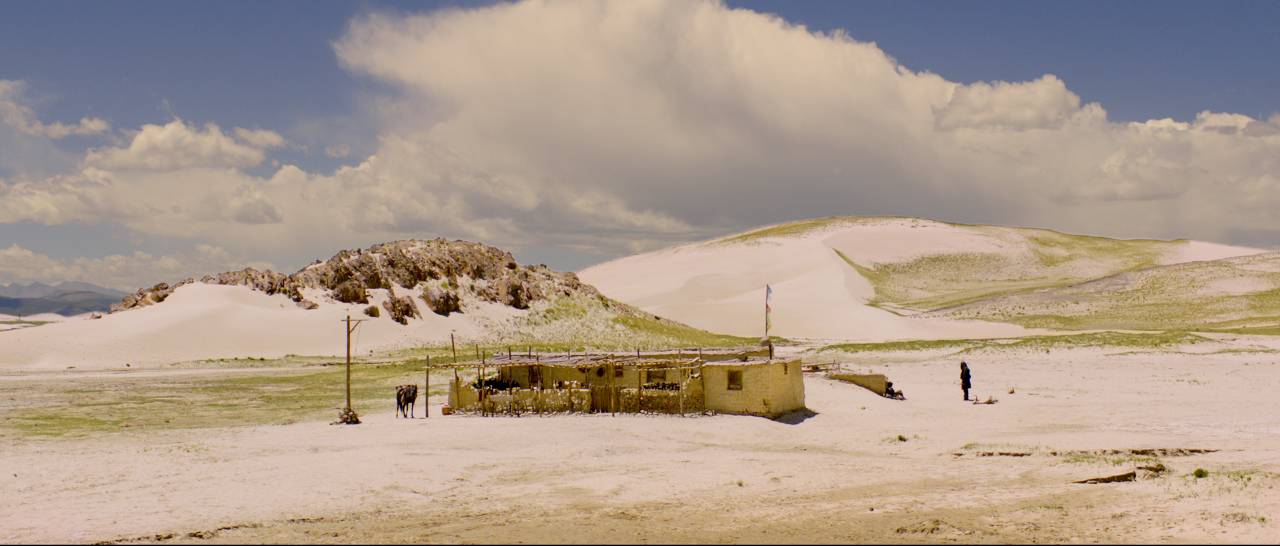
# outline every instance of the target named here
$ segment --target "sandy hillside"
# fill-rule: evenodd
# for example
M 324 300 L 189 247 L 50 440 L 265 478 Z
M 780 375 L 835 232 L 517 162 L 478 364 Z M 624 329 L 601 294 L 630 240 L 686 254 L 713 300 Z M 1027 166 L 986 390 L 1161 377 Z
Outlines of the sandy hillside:
M 94 368 L 161 364 L 196 359 L 246 356 L 277 357 L 289 354 L 342 355 L 346 349 L 340 321 L 348 315 L 360 319 L 370 319 L 361 312 L 367 305 L 327 301 L 317 309 L 303 310 L 282 294 L 267 295 L 243 286 L 223 286 L 195 283 L 180 287 L 162 303 L 92 319 L 83 318 L 3 333 L 0 340 L 5 350 L 0 353 L 0 366 L 8 368 Z M 443 318 L 432 313 L 405 326 L 384 317 L 361 324 L 352 340 L 358 353 L 448 340 L 451 331 L 468 338 L 477 336 L 477 315 L 501 317 L 506 313 L 500 305 Z M 370 301 L 377 305 L 387 295 L 375 292 Z
M 1118 240 L 1062 234 L 1048 230 L 960 225 L 906 218 L 833 218 L 781 224 L 715 240 L 676 247 L 608 262 L 582 270 L 578 276 L 611 297 L 700 328 L 740 335 L 762 335 L 764 284 L 774 286 L 774 334 L 788 337 L 863 340 L 994 337 L 1026 333 L 1019 325 L 963 320 L 948 316 L 918 317 L 918 313 L 1019 292 L 1071 285 L 1109 275 L 1163 265 L 1255 254 L 1261 250 L 1191 241 Z
M 173 541 L 178 542 L 1069 542 L 1270 542 L 1280 530 L 1280 431 L 1274 353 L 1185 354 L 1177 350 L 1112 355 L 1087 350 L 971 355 L 976 394 L 1000 400 L 992 406 L 960 402 L 955 359 L 919 353 L 862 353 L 841 360 L 888 374 L 909 396 L 905 402 L 887 400 L 854 386 L 813 375 L 806 378 L 806 403 L 817 414 L 793 424 L 739 416 L 677 416 L 443 417 L 436 398 L 431 419 L 396 420 L 387 406 L 364 406 L 365 425 L 338 428 L 317 420 L 281 425 L 186 429 L 120 429 L 65 436 L 32 436 L 4 427 L 0 452 L 8 468 L 0 477 L 0 540 L 7 542 Z M 149 390 L 157 381 L 180 381 L 178 369 L 110 374 L 58 372 L 5 377 L 0 384 L 0 411 L 8 418 L 44 401 L 12 395 L 61 388 L 97 400 L 119 389 L 129 397 L 191 397 L 194 388 Z M 1117 474 L 1157 464 L 1169 470 L 1128 483 L 1084 485 L 1073 481 Z M 816 360 L 839 356 L 826 350 Z
M 1177 329 L 1206 329 L 1229 330 L 1264 328 L 1280 332 L 1280 253 L 1272 252 L 1239 257 L 1164 266 L 1123 273 L 1084 283 L 992 298 L 940 310 L 932 315 L 956 318 L 980 318 L 1021 324 L 1034 327 L 1139 329 L 1148 330 Z

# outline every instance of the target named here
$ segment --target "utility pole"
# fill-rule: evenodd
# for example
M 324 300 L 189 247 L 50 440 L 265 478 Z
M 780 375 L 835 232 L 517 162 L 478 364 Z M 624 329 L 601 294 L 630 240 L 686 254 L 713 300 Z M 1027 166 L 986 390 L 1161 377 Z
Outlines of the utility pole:
M 450 336 L 451 342 L 451 348 L 454 365 L 457 363 L 457 354 L 454 334 L 451 330 Z
M 351 404 L 351 335 L 364 319 L 352 319 L 348 313 L 346 318 L 342 321 L 346 323 L 345 331 L 346 333 L 346 392 L 345 415 L 354 415 Z

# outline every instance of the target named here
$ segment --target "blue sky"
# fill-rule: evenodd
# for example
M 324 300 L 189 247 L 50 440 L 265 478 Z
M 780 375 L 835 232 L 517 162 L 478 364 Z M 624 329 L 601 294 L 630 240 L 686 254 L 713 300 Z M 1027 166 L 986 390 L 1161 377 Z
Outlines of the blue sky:
M 375 9 L 408 12 L 482 5 L 488 2 L 391 2 L 320 0 L 304 2 L 217 1 L 199 2 L 132 1 L 126 6 L 111 3 L 53 0 L 6 4 L 0 23 L 0 77 L 27 80 L 46 101 L 40 111 L 55 120 L 96 114 L 124 127 L 162 120 L 174 113 L 192 120 L 218 120 L 221 124 L 286 128 L 320 117 L 341 117 L 356 108 L 356 97 L 377 83 L 350 74 L 340 67 L 329 44 L 339 37 L 352 16 Z M 1166 117 L 1189 119 L 1202 110 L 1228 111 L 1263 117 L 1280 110 L 1280 30 L 1280 3 L 1265 1 L 1195 2 L 1178 1 L 1072 2 L 955 2 L 910 0 L 841 2 L 806 0 L 783 2 L 739 0 L 728 4 L 773 13 L 816 30 L 844 29 L 859 41 L 873 41 L 911 69 L 932 71 L 958 82 L 993 80 L 1020 81 L 1056 73 L 1086 101 L 1102 101 L 1113 119 L 1131 121 Z
M 326 0 L 303 2 L 52 2 L 5 3 L 0 18 L 0 80 L 24 82 L 23 102 L 44 124 L 100 117 L 113 127 L 109 135 L 73 136 L 46 142 L 0 140 L 23 155 L 22 167 L 6 167 L 0 150 L 0 178 L 35 180 L 75 170 L 88 149 L 126 145 L 139 127 L 179 118 L 195 129 L 211 121 L 229 133 L 233 127 L 274 131 L 289 143 L 267 149 L 267 160 L 234 167 L 245 175 L 264 180 L 288 163 L 320 177 L 385 149 L 382 138 L 413 132 L 394 118 L 411 119 L 450 76 L 442 73 L 407 74 L 374 56 L 343 64 L 333 46 L 348 36 L 351 22 L 374 13 L 394 21 L 445 8 L 469 9 L 487 2 L 350 2 Z M 776 14 L 813 31 L 845 30 L 857 42 L 869 42 L 912 71 L 929 71 L 959 85 L 1001 81 L 1030 82 L 1055 74 L 1080 104 L 1099 103 L 1113 126 L 1167 117 L 1189 123 L 1202 111 L 1242 114 L 1262 123 L 1280 111 L 1280 31 L 1280 2 L 1067 2 L 815 1 L 770 2 L 738 0 L 727 5 Z M 740 217 L 696 218 L 683 208 L 696 194 L 669 205 L 629 187 L 603 189 L 596 198 L 640 215 L 627 226 L 568 227 L 533 221 L 523 227 L 504 226 L 508 233 L 541 233 L 542 238 L 496 237 L 495 244 L 510 243 L 520 257 L 572 269 L 625 252 L 769 222 L 828 213 L 917 214 L 964 221 L 1037 223 L 1033 217 L 997 214 L 981 199 L 929 206 L 867 186 L 874 198 L 863 198 L 823 184 L 837 171 L 855 186 L 859 177 L 925 176 L 869 166 L 851 176 L 842 166 L 811 177 L 815 187 L 787 207 L 760 189 L 761 200 Z M 127 223 L 63 215 L 54 220 L 13 215 L 0 219 L 0 248 L 15 244 L 60 261 L 140 251 L 167 256 L 209 241 L 196 234 L 173 236 Z M 1170 209 L 1148 210 L 1152 195 L 1164 196 L 1168 187 L 1133 191 L 1128 179 L 1121 190 L 1090 190 L 1089 196 L 1111 195 L 1154 217 L 1147 227 L 1089 223 L 1088 214 L 1045 220 L 1049 227 L 1081 230 L 1096 225 L 1102 235 L 1200 237 L 1246 244 L 1269 244 L 1273 232 L 1256 225 L 1182 225 Z M 464 230 L 398 212 L 396 228 L 378 234 L 469 236 L 492 234 L 509 217 L 499 205 L 472 197 L 469 209 L 486 212 L 492 228 Z M 265 261 L 287 269 L 306 259 L 329 255 L 317 245 L 299 245 L 282 252 L 217 240 L 239 259 Z M 568 174 L 546 158 L 521 160 L 544 168 L 506 175 L 556 182 L 558 177 L 581 176 L 581 185 L 630 166 L 615 163 Z M 631 234 L 648 242 L 630 247 L 589 242 L 582 231 Z M 467 159 L 494 171 L 497 151 L 469 149 Z M 330 158 L 323 149 L 337 144 L 350 148 L 348 155 Z M 1121 217 L 1124 203 L 1099 206 Z M 419 122 L 424 128 L 441 120 L 428 115 Z M 1273 172 L 1243 175 L 1268 181 Z M 645 176 L 686 176 L 662 172 Z

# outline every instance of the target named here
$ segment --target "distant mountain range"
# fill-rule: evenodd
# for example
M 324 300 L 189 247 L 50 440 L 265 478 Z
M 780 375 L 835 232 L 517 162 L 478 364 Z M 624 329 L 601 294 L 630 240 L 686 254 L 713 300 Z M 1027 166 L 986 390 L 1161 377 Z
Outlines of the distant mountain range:
M 34 282 L 27 284 L 0 284 L 0 313 L 11 315 L 31 315 L 43 313 L 52 313 L 68 316 L 91 312 L 106 312 L 111 304 L 118 303 L 126 294 L 122 292 L 84 282 L 64 282 L 53 284 Z

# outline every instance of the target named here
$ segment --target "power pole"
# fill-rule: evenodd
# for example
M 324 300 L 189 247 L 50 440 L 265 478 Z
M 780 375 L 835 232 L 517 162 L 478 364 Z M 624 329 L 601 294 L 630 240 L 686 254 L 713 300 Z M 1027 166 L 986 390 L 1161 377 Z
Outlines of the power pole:
M 351 335 L 358 326 L 365 319 L 352 319 L 349 314 L 344 320 L 346 324 L 346 400 L 345 408 L 347 413 L 352 413 L 351 398 Z

